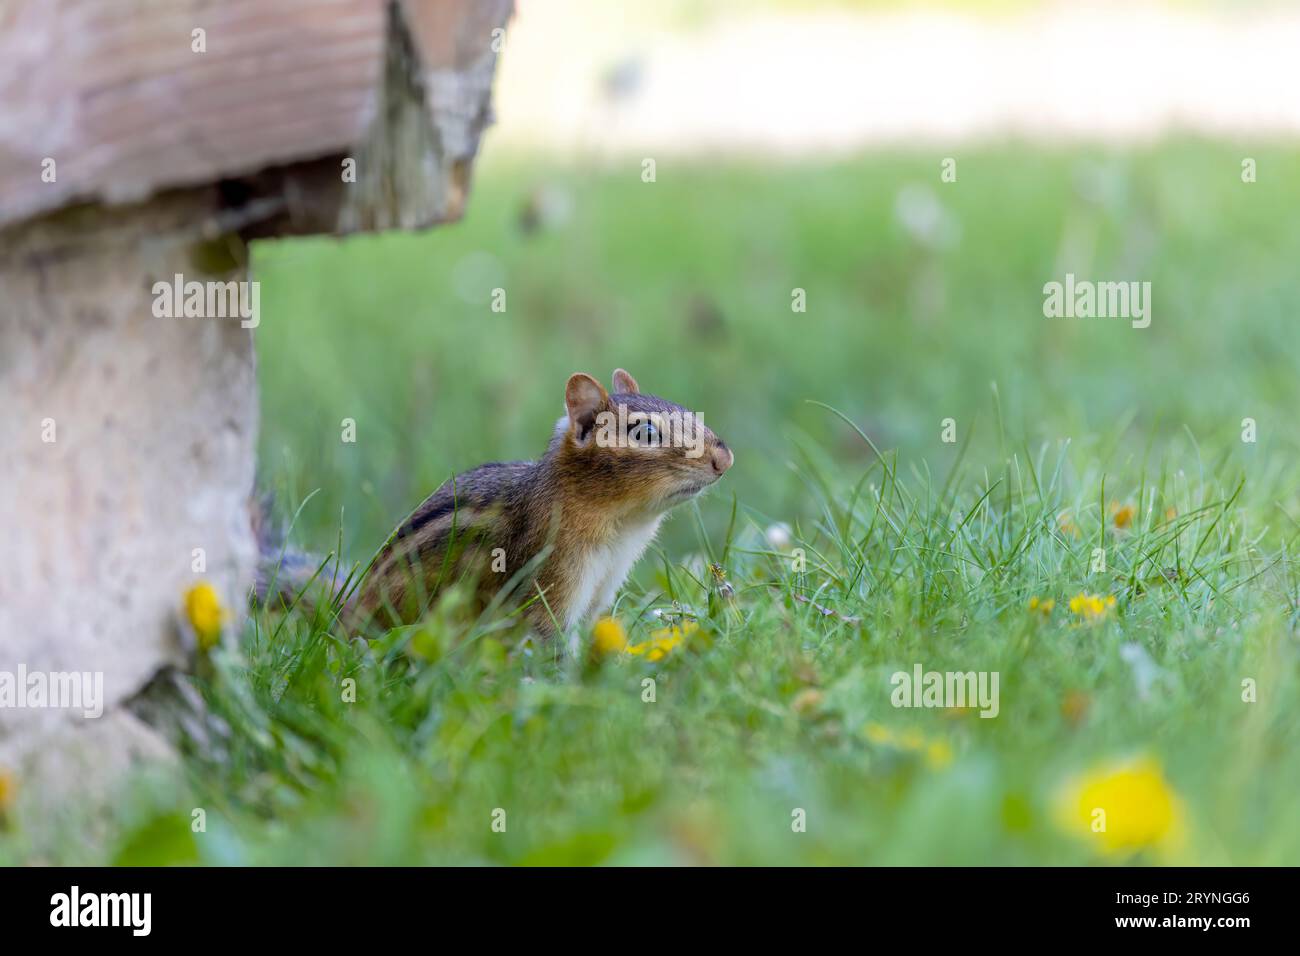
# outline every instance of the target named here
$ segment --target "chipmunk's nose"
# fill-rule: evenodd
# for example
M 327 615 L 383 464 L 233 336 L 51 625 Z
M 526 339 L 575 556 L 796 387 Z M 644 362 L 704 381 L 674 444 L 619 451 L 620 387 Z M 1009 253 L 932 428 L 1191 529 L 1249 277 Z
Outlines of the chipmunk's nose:
M 712 467 L 716 474 L 721 475 L 727 471 L 734 462 L 734 456 L 730 449 L 722 442 L 718 442 L 718 444 L 714 447 L 712 455 Z

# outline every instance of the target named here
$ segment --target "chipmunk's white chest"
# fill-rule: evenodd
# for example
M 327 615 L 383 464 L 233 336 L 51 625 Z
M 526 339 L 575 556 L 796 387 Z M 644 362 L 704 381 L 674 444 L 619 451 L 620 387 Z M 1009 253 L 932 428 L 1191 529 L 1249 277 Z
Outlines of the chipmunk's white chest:
M 566 615 L 566 625 L 570 628 L 609 608 L 612 604 L 618 589 L 626 579 L 631 569 L 654 538 L 662 520 L 660 515 L 639 523 L 623 526 L 611 541 L 592 547 L 583 554 Z

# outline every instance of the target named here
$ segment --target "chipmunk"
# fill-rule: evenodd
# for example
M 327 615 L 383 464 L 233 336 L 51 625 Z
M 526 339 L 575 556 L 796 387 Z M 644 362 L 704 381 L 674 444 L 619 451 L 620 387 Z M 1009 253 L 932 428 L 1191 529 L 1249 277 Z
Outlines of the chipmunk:
M 658 397 L 642 394 L 636 380 L 622 368 L 614 370 L 612 395 L 592 376 L 575 372 L 565 386 L 565 414 L 557 421 L 546 453 L 536 461 L 492 462 L 457 475 L 432 493 L 390 536 L 342 613 L 345 626 L 357 632 L 415 622 L 445 587 L 464 578 L 472 580 L 479 609 L 488 607 L 504 587 L 512 590 L 506 597 L 524 606 L 525 620 L 543 638 L 576 626 L 609 609 L 631 569 L 653 539 L 667 511 L 716 483 L 735 461 L 732 451 L 695 413 Z M 302 575 L 282 567 L 281 595 Z

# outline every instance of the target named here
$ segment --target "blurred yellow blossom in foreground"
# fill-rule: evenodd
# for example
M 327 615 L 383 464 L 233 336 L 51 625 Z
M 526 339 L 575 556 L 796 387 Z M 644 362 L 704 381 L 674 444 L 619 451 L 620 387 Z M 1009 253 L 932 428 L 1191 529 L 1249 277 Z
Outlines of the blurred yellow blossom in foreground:
M 618 620 L 612 617 L 604 617 L 597 622 L 593 629 L 593 651 L 600 656 L 606 656 L 622 650 L 626 647 L 627 641 L 626 631 Z
M 1115 596 L 1109 595 L 1104 597 L 1081 592 L 1069 601 L 1069 611 L 1087 621 L 1093 621 L 1102 618 L 1116 603 Z
M 630 654 L 646 657 L 651 662 L 660 660 L 673 650 L 684 643 L 685 638 L 698 629 L 696 622 L 687 622 L 679 626 L 676 625 L 651 632 L 649 640 L 633 645 L 626 645 L 625 650 Z
M 1045 617 L 1049 617 L 1055 605 L 1055 601 L 1052 597 L 1041 601 L 1039 597 L 1035 596 L 1030 599 L 1028 606 L 1029 610 L 1038 612 Z
M 16 777 L 5 768 L 0 767 L 0 818 L 15 804 L 18 787 Z
M 222 605 L 216 590 L 208 582 L 202 582 L 188 589 L 185 596 L 184 603 L 185 616 L 194 631 L 201 649 L 209 650 L 219 642 L 223 625 L 228 616 L 228 612 Z
M 1059 798 L 1057 815 L 1062 828 L 1075 835 L 1095 840 L 1103 852 L 1109 855 L 1134 853 L 1146 849 L 1165 851 L 1174 850 L 1182 841 L 1185 824 L 1185 811 L 1181 800 L 1165 778 L 1158 762 L 1147 756 L 1093 768 L 1081 776 L 1067 782 Z

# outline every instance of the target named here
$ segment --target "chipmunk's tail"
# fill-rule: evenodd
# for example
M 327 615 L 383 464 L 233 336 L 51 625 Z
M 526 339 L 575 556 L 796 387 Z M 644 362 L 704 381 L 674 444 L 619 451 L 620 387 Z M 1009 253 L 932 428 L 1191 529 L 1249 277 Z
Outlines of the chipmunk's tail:
M 346 608 L 346 582 L 339 573 L 340 564 L 335 554 L 322 556 L 294 550 L 288 547 L 283 533 L 273 519 L 273 499 L 268 492 L 251 501 L 251 521 L 258 545 L 259 556 L 254 588 L 251 599 L 254 606 L 272 610 L 296 611 L 309 620 L 337 618 Z

